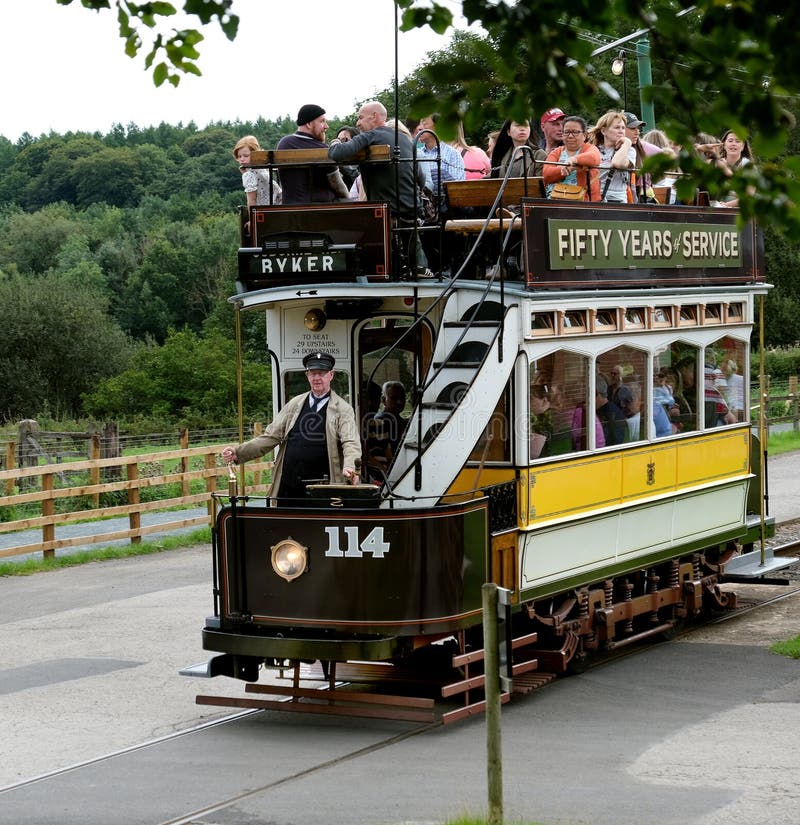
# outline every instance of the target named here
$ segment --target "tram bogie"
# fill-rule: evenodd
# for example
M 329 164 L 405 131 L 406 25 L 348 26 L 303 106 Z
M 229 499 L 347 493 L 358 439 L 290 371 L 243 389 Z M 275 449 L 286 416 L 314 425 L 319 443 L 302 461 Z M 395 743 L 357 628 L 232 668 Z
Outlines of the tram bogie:
M 762 513 L 762 469 L 749 422 L 749 345 L 758 298 L 766 292 L 755 230 L 737 228 L 732 210 L 558 203 L 523 198 L 506 235 L 494 231 L 497 281 L 457 277 L 419 281 L 395 270 L 387 212 L 364 235 L 384 243 L 382 251 L 359 249 L 359 220 L 377 220 L 378 204 L 342 208 L 353 246 L 336 259 L 336 277 L 320 277 L 306 259 L 291 276 L 265 244 L 244 250 L 237 310 L 265 312 L 276 411 L 302 387 L 302 355 L 319 349 L 336 355 L 338 392 L 351 402 L 361 426 L 365 482 L 355 489 L 317 483 L 298 507 L 276 506 L 262 485 L 222 503 L 215 527 L 215 614 L 205 625 L 203 647 L 220 654 L 213 671 L 252 680 L 261 668 L 315 660 L 402 663 L 432 644 L 462 654 L 481 643 L 481 586 L 488 580 L 510 590 L 515 632 L 545 667 L 560 673 L 592 653 L 667 634 L 702 610 L 730 608 L 736 597 L 721 588 L 727 564 L 771 533 L 772 521 Z M 336 205 L 320 211 L 261 207 L 250 218 L 260 239 L 294 232 L 291 254 L 301 254 L 303 236 L 326 235 L 327 249 L 345 243 Z M 369 449 L 370 422 L 378 409 L 375 389 L 387 380 L 400 381 L 407 390 L 406 426 L 392 455 L 375 463 Z M 615 436 L 602 419 L 614 369 L 622 373 L 626 413 Z M 523 280 L 506 280 L 506 255 L 523 262 Z M 741 394 L 723 394 L 724 367 Z M 471 234 L 460 224 L 450 230 L 461 242 Z M 674 374 L 681 386 L 662 387 L 662 376 Z

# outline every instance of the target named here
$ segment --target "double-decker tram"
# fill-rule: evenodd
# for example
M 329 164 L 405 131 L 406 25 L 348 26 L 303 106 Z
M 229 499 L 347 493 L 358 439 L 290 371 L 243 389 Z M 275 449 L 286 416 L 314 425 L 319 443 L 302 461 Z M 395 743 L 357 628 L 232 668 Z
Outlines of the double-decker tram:
M 312 206 L 254 206 L 242 219 L 249 232 L 239 253 L 238 311 L 262 313 L 272 370 L 274 411 L 306 387 L 302 358 L 311 351 L 336 356 L 335 390 L 353 405 L 362 436 L 362 483 L 352 486 L 314 482 L 296 507 L 280 506 L 257 485 L 220 498 L 214 533 L 214 612 L 203 628 L 203 647 L 215 653 L 203 673 L 244 679 L 251 691 L 273 693 L 279 688 L 257 684 L 262 671 L 275 669 L 292 677 L 284 710 L 303 709 L 303 668 L 329 680 L 331 695 L 339 681 L 414 673 L 460 703 L 445 720 L 469 714 L 480 702 L 482 632 L 481 587 L 487 581 L 508 589 L 515 691 L 582 664 L 592 654 L 672 632 L 687 618 L 735 604 L 725 580 L 765 577 L 784 563 L 764 548 L 773 523 L 764 511 L 762 452 L 749 424 L 750 341 L 764 284 L 758 232 L 752 225 L 738 226 L 734 209 L 652 204 L 619 205 L 542 199 L 536 181 L 487 180 L 448 184 L 449 215 L 428 233 L 435 278 L 420 279 L 406 267 L 388 203 L 362 202 Z M 391 446 L 372 440 L 382 385 L 399 381 L 407 393 L 402 428 Z M 280 163 L 277 151 L 261 159 L 265 166 Z

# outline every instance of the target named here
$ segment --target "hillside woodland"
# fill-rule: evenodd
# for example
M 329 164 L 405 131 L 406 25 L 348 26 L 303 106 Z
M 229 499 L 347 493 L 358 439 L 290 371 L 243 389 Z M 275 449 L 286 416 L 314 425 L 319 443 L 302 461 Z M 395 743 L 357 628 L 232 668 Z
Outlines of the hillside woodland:
M 240 176 L 230 150 L 241 135 L 254 133 L 266 148 L 296 128 L 288 115 L 276 120 L 214 123 L 200 129 L 195 123 L 150 127 L 116 124 L 108 133 L 24 134 L 15 144 L 0 135 L 0 424 L 27 418 L 117 420 L 123 427 L 226 426 L 234 422 L 235 387 L 233 311 L 227 299 L 234 290 L 239 208 L 244 202 Z M 771 348 L 792 345 L 800 339 L 800 245 L 765 228 L 768 279 L 776 286 L 767 299 L 766 341 Z M 271 379 L 259 320 L 245 318 L 246 380 L 245 415 L 268 421 Z M 455 34 L 447 57 L 485 69 L 484 42 L 470 35 Z M 400 107 L 407 106 L 426 77 L 422 67 L 400 85 Z M 467 133 L 472 142 L 484 144 L 486 132 L 500 124 L 488 120 Z M 329 115 L 329 137 L 344 123 L 355 121 L 354 112 L 337 118 Z M 378 95 L 391 109 L 394 95 L 388 88 Z M 610 101 L 592 100 L 592 118 Z M 447 96 L 448 86 L 437 89 L 426 85 L 432 95 Z

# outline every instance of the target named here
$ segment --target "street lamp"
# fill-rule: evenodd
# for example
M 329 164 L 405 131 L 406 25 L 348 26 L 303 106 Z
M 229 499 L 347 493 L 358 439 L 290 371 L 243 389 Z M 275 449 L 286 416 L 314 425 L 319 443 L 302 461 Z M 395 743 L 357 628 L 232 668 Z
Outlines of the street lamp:
M 624 51 L 620 50 L 617 57 L 613 60 L 611 68 L 612 74 L 618 77 L 618 76 L 622 75 L 623 81 L 623 109 L 627 112 L 627 75 L 625 69 L 626 56 Z

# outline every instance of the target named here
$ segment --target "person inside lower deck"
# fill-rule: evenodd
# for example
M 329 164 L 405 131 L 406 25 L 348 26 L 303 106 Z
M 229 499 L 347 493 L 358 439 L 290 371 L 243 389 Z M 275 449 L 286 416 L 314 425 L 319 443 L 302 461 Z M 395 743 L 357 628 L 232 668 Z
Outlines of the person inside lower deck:
M 595 401 L 597 417 L 600 419 L 603 429 L 605 445 L 610 446 L 622 444 L 626 439 L 627 428 L 625 416 L 621 409 L 608 398 L 608 386 L 606 380 L 598 374 L 595 385 Z
M 402 382 L 391 380 L 383 383 L 381 390 L 382 409 L 369 420 L 367 442 L 367 463 L 385 472 L 392 460 L 401 440 L 408 421 L 401 416 L 406 404 L 406 392 Z
M 273 470 L 273 480 L 269 495 L 277 498 L 278 506 L 301 506 L 306 495 L 306 485 L 311 482 L 359 483 L 358 467 L 361 459 L 361 447 L 353 408 L 330 387 L 334 374 L 335 358 L 330 353 L 316 352 L 308 354 L 302 359 L 311 391 L 294 397 L 283 407 L 264 433 L 245 443 L 224 448 L 221 455 L 226 463 L 240 463 L 262 456 L 280 445 Z

